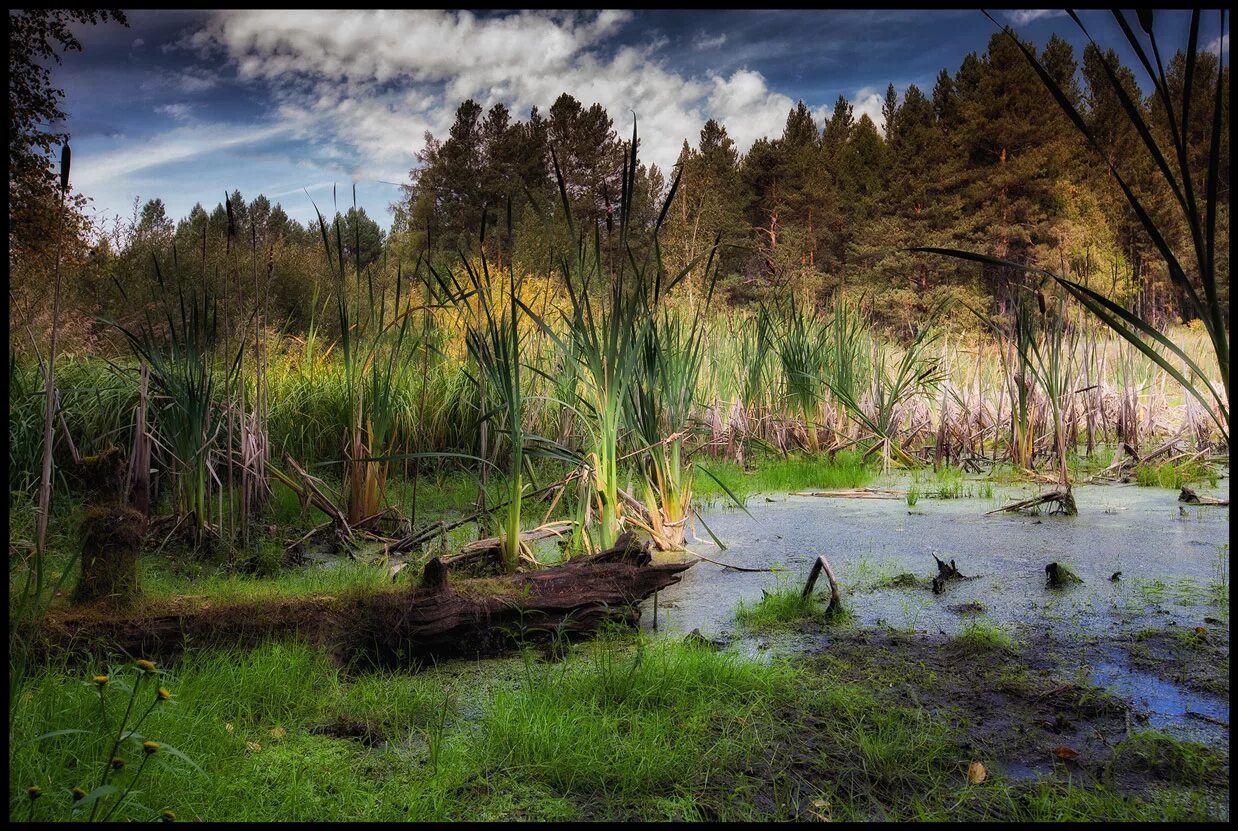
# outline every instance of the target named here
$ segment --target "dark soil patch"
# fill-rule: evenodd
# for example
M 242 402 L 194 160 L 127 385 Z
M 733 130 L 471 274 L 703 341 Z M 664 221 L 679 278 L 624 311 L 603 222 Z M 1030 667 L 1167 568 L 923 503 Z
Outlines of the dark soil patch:
M 342 715 L 330 721 L 310 726 L 309 733 L 323 735 L 333 738 L 355 740 L 368 747 L 378 747 L 384 745 L 387 740 L 387 726 L 373 723 L 346 715 Z
M 944 770 L 945 779 L 957 775 L 960 788 L 968 761 L 981 761 L 991 773 L 1004 775 L 1017 791 L 1030 790 L 1046 778 L 1082 786 L 1099 785 L 1118 792 L 1147 797 L 1169 783 L 1217 789 L 1228 779 L 1228 755 L 1202 746 L 1168 739 L 1151 754 L 1147 749 L 1149 735 L 1160 741 L 1164 734 L 1146 731 L 1147 716 L 1131 704 L 1099 688 L 1079 681 L 1060 644 L 1046 636 L 1030 638 L 1017 649 L 973 646 L 955 639 L 872 630 L 828 633 L 804 659 L 807 669 L 833 679 L 843 679 L 869 690 L 881 704 L 923 718 L 923 730 L 945 729 L 957 751 L 958 774 Z M 874 819 L 884 818 L 882 804 L 896 804 L 897 776 L 874 789 L 873 775 L 853 748 L 841 747 L 815 714 L 788 710 L 780 720 L 790 726 L 747 784 L 733 776 L 730 787 L 757 790 L 745 797 L 774 815 L 803 819 L 820 818 L 820 784 L 827 782 L 850 802 L 871 798 Z M 1182 768 L 1193 764 L 1200 769 L 1193 782 L 1183 782 Z M 1227 793 L 1216 792 L 1228 813 Z M 1179 759 L 1184 751 L 1191 757 L 1187 764 Z

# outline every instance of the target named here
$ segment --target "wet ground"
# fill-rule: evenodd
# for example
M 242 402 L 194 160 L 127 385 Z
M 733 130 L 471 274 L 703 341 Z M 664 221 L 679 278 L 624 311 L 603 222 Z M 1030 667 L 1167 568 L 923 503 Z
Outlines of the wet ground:
M 1147 726 L 1221 750 L 1228 759 L 1229 689 L 1229 507 L 1181 505 L 1174 490 L 1126 485 L 1076 485 L 1077 517 L 984 513 L 1039 492 L 1036 486 L 996 487 L 965 480 L 962 493 L 984 493 L 984 497 L 934 498 L 924 484 L 914 507 L 904 497 L 868 499 L 803 496 L 754 497 L 746 508 L 707 511 L 702 518 L 727 547 L 692 542 L 690 548 L 714 560 L 748 568 L 773 567 L 775 572 L 740 572 L 702 561 L 657 598 L 657 629 L 665 635 L 698 631 L 710 639 L 735 640 L 749 654 L 878 655 L 883 662 L 970 663 L 978 657 L 949 651 L 957 636 L 980 623 L 1008 635 L 1007 664 L 1039 674 L 1032 697 L 1053 689 L 1108 691 L 1117 709 L 1061 716 L 1072 725 L 1069 738 L 1091 752 L 1133 727 Z M 735 624 L 736 606 L 760 602 L 764 590 L 801 585 L 817 556 L 826 555 L 838 578 L 851 619 L 843 626 L 806 625 L 778 634 L 745 632 Z M 985 701 L 959 691 L 983 679 L 963 678 L 952 694 L 974 710 L 1019 711 L 1034 724 L 1044 699 Z M 1039 740 L 1032 755 L 1010 752 L 1011 774 L 1038 774 L 1046 740 Z M 941 594 L 932 593 L 936 554 L 971 579 L 949 581 Z M 1045 567 L 1053 561 L 1066 566 L 1081 580 L 1062 588 L 1048 588 Z M 1228 477 L 1199 492 L 1228 499 Z M 908 479 L 879 482 L 874 488 L 906 491 Z M 641 625 L 653 627 L 653 601 L 646 601 Z M 986 731 L 978 726 L 970 732 L 976 741 L 985 742 Z M 1008 732 L 998 717 L 994 736 Z

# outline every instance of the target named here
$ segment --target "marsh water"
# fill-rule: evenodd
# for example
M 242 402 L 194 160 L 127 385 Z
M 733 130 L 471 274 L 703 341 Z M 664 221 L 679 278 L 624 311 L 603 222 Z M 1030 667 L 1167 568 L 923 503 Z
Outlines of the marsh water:
M 1145 711 L 1152 725 L 1227 744 L 1228 697 L 1193 689 L 1133 664 L 1128 654 L 1116 646 L 1152 632 L 1197 631 L 1224 642 L 1228 661 L 1229 507 L 1182 505 L 1175 490 L 1128 485 L 1078 485 L 1073 489 L 1079 512 L 1077 517 L 985 513 L 1038 492 L 1035 486 L 994 487 L 966 481 L 962 498 L 934 498 L 931 488 L 910 507 L 906 498 L 835 498 L 801 495 L 753 498 L 744 509 L 718 508 L 702 512 L 703 520 L 727 548 L 692 540 L 689 548 L 715 561 L 751 568 L 772 567 L 776 572 L 742 572 L 701 560 L 657 599 L 657 628 L 660 635 L 698 631 L 707 637 L 738 641 L 742 650 L 755 655 L 806 648 L 811 638 L 801 632 L 772 636 L 746 633 L 736 625 L 736 606 L 760 602 L 763 592 L 782 586 L 801 587 L 815 558 L 825 554 L 837 575 L 853 625 L 935 635 L 953 636 L 977 617 L 1003 628 L 1016 640 L 1026 635 L 1047 636 L 1062 647 L 1076 670 Z M 937 569 L 933 555 L 954 563 L 967 580 L 951 581 L 939 596 L 928 586 Z M 1082 581 L 1062 589 L 1047 588 L 1045 566 L 1053 561 L 1068 566 Z M 906 492 L 910 480 L 890 478 L 873 487 Z M 1220 487 L 1196 489 L 1201 493 L 1228 499 L 1228 477 L 1221 478 Z M 646 601 L 641 625 L 654 628 L 654 601 Z

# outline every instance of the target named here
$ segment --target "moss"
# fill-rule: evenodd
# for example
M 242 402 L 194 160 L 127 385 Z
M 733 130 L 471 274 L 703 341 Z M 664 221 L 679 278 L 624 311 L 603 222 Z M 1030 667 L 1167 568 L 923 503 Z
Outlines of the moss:
M 134 509 L 118 505 L 108 505 L 89 509 L 81 525 L 81 574 L 74 592 L 74 603 L 88 603 L 102 601 L 114 606 L 126 606 L 140 594 L 138 572 L 138 556 L 146 525 L 145 517 Z

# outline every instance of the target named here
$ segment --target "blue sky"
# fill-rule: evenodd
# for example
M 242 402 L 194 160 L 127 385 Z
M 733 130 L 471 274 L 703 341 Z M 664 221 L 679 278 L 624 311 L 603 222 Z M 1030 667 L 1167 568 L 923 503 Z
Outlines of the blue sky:
M 523 119 L 534 104 L 544 111 L 565 90 L 588 104 L 599 100 L 620 125 L 635 111 L 640 123 L 642 159 L 668 167 L 685 137 L 694 145 L 704 120 L 718 118 L 744 151 L 757 137 L 779 135 L 789 107 L 802 98 L 823 124 L 839 94 L 880 124 L 880 101 L 889 82 L 901 93 L 913 82 L 929 93 L 941 68 L 954 72 L 967 52 L 983 52 L 996 27 L 980 10 L 888 10 L 479 12 L 435 11 L 130 11 L 128 29 L 112 24 L 78 29 L 84 49 L 53 69 L 53 83 L 63 89 L 74 153 L 73 186 L 90 197 L 99 220 L 130 215 L 134 198 L 162 197 L 172 218 L 181 218 L 199 200 L 209 209 L 236 188 L 248 199 L 262 191 L 303 222 L 313 216 L 312 198 L 327 211 L 333 183 L 343 195 L 356 183 L 359 203 L 386 228 L 398 183 L 406 182 L 427 129 L 444 138 L 459 102 L 469 96 L 487 106 L 501 100 Z M 991 14 L 1040 46 L 1056 31 L 1081 50 L 1086 39 L 1063 12 L 1008 10 Z M 1084 23 L 1102 44 L 1117 46 L 1122 36 L 1107 13 L 1083 12 Z M 1158 12 L 1158 38 L 1185 45 L 1186 15 Z M 1203 43 L 1217 40 L 1217 17 L 1204 16 Z

